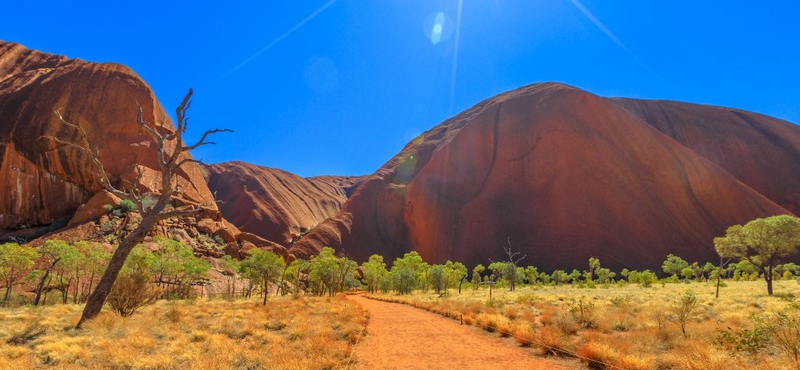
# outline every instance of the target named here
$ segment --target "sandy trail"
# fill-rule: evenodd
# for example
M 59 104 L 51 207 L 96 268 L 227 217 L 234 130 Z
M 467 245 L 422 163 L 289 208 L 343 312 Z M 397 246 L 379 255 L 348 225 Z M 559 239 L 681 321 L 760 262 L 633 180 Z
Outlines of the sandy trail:
M 505 370 L 520 369 L 545 369 L 572 370 L 580 368 L 561 362 L 536 357 L 511 342 L 468 325 L 461 325 L 457 322 L 426 311 L 401 304 L 383 302 L 372 300 L 359 296 L 349 296 L 353 301 L 357 302 L 370 312 L 370 318 L 367 330 L 369 335 L 356 347 L 357 369 L 501 369 Z

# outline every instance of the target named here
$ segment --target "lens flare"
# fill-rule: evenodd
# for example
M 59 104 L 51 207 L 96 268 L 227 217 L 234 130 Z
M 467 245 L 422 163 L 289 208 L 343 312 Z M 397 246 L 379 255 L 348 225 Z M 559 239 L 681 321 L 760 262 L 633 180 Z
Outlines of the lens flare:
M 430 35 L 430 40 L 432 44 L 436 45 L 442 40 L 442 36 L 444 27 L 445 18 L 443 12 L 440 12 L 435 16 L 433 28 Z

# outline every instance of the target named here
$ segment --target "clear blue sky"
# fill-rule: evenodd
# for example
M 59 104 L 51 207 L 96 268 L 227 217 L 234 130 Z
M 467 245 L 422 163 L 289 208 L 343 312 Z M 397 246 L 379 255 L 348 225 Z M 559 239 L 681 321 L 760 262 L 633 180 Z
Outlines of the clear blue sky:
M 194 155 L 210 163 L 237 160 L 283 169 L 305 176 L 325 174 L 371 174 L 416 135 L 484 99 L 527 84 L 546 81 L 564 82 L 600 95 L 676 100 L 741 108 L 800 123 L 800 5 L 795 1 L 463 0 L 461 23 L 457 30 L 459 0 L 343 0 L 184 2 L 44 1 L 36 2 L 8 1 L 3 4 L 0 38 L 36 49 L 92 61 L 112 61 L 130 66 L 152 86 L 161 102 L 171 113 L 189 87 L 196 89 L 189 130 L 195 135 L 214 127 L 233 128 L 236 132 L 215 137 L 219 145 L 196 151 Z

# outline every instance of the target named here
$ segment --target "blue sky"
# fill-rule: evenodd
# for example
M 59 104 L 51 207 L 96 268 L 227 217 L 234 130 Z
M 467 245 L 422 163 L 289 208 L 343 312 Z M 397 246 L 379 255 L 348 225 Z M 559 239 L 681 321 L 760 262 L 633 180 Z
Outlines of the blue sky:
M 564 82 L 603 96 L 666 99 L 741 108 L 800 123 L 800 5 L 791 1 L 736 1 L 462 0 L 280 0 L 211 2 L 64 2 L 4 3 L 0 38 L 44 51 L 92 61 L 121 63 L 130 66 L 152 86 L 161 102 L 172 113 L 189 87 L 196 89 L 189 134 L 199 135 L 208 128 L 229 127 L 236 133 L 216 136 L 217 146 L 205 147 L 193 154 L 209 163 L 237 160 L 283 169 L 304 176 L 328 174 L 354 175 L 372 173 L 415 136 L 487 97 L 528 84 L 546 81 Z

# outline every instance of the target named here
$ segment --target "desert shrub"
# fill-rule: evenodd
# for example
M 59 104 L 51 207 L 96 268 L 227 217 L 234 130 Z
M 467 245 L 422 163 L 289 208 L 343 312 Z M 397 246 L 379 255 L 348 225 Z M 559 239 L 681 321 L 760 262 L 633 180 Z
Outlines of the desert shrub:
M 24 327 L 21 331 L 12 333 L 10 337 L 5 341 L 9 344 L 22 346 L 26 345 L 31 341 L 45 334 L 47 329 L 38 322 L 33 322 Z
M 114 208 L 114 206 L 110 204 L 106 204 L 102 206 L 102 207 L 105 213 L 108 214 L 112 212 Z
M 128 213 L 135 210 L 136 206 L 134 202 L 130 200 L 126 199 L 122 200 L 121 200 L 119 204 L 120 208 L 123 213 Z
M 523 347 L 528 347 L 532 345 L 536 340 L 536 334 L 533 328 L 527 323 L 516 323 L 512 328 L 515 340 Z
M 131 315 L 140 307 L 153 303 L 156 299 L 157 295 L 149 285 L 150 276 L 142 272 L 134 271 L 132 272 L 120 274 L 115 283 L 108 297 L 107 301 L 112 310 L 121 316 L 126 317 Z
M 769 337 L 774 344 L 797 363 L 800 359 L 800 315 L 796 309 L 789 313 L 777 313 L 765 318 L 756 318 L 756 327 L 764 331 Z
M 561 312 L 556 312 L 552 318 L 552 323 L 562 334 L 567 335 L 571 335 L 576 334 L 580 330 L 581 326 L 575 319 L 574 316 Z
M 688 334 L 686 330 L 686 325 L 690 318 L 698 303 L 695 293 L 688 289 L 673 305 L 672 308 L 673 313 L 675 313 L 677 322 L 684 337 L 688 337 Z
M 539 331 L 535 341 L 536 344 L 540 346 L 546 355 L 570 356 L 573 350 L 573 346 L 570 337 L 562 332 L 557 328 L 546 326 Z
M 596 328 L 597 326 L 595 315 L 595 306 L 592 302 L 586 301 L 582 298 L 575 302 L 570 309 L 570 313 L 580 326 L 584 328 Z
M 752 329 L 748 329 L 734 330 L 729 327 L 724 330 L 718 330 L 715 338 L 714 343 L 727 350 L 737 352 L 749 352 L 754 354 L 766 347 L 769 341 L 769 337 L 764 329 L 760 327 L 756 327 Z

